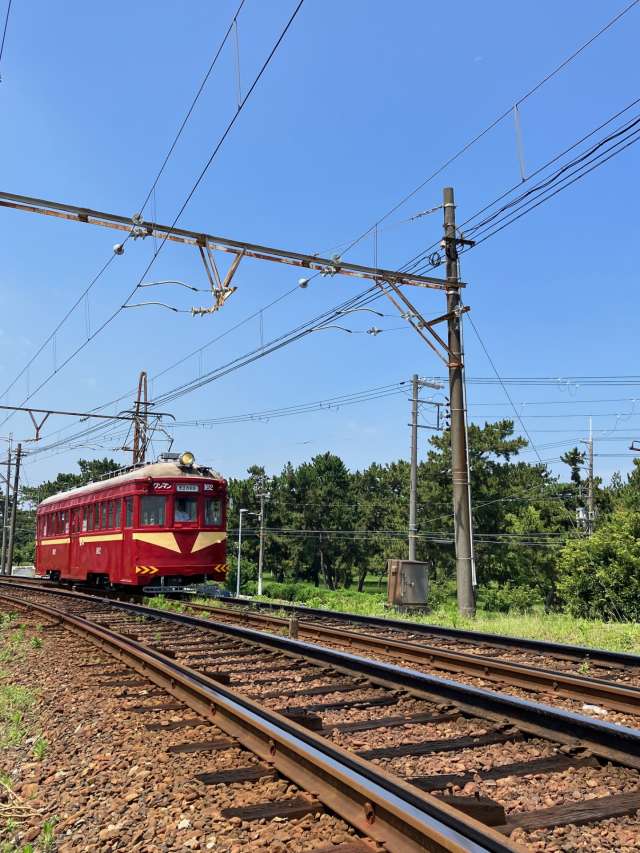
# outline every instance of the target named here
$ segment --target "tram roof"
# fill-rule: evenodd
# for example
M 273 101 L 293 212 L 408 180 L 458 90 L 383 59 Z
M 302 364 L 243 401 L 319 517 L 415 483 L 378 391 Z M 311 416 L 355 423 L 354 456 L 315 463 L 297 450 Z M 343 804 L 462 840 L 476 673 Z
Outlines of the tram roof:
M 170 478 L 205 479 L 224 480 L 222 475 L 210 468 L 195 465 L 189 468 L 180 466 L 172 461 L 160 461 L 126 469 L 121 473 L 114 472 L 113 476 L 108 477 L 58 493 L 43 500 L 39 505 L 40 507 L 72 498 L 84 496 L 140 479 L 152 478 L 165 479 Z

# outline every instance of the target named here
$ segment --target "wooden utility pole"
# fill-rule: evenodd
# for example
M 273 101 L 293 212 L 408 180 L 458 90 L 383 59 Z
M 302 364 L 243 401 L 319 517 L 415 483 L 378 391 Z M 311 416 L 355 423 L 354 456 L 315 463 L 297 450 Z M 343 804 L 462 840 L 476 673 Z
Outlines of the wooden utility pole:
M 461 307 L 458 255 L 458 236 L 456 231 L 454 193 L 453 188 L 445 188 L 443 195 L 444 217 L 444 245 L 446 257 L 447 309 L 451 427 L 452 474 L 454 527 L 458 608 L 462 615 L 475 616 L 475 599 L 473 582 L 474 564 L 471 506 L 470 476 L 467 438 L 466 405 L 464 381 L 464 359 L 461 329 Z
M 6 561 L 7 535 L 9 528 L 9 507 L 12 451 L 11 450 L 11 441 L 9 441 L 7 459 L 7 465 L 5 479 L 5 488 L 3 512 L 2 539 L 0 557 L 0 571 L 2 575 L 6 574 Z
M 11 517 L 8 546 L 5 568 L 5 574 L 11 575 L 12 571 L 15 540 L 19 483 L 20 469 L 22 450 L 21 443 L 18 443 L 16 452 L 14 478 L 13 495 L 13 500 L 11 508 Z

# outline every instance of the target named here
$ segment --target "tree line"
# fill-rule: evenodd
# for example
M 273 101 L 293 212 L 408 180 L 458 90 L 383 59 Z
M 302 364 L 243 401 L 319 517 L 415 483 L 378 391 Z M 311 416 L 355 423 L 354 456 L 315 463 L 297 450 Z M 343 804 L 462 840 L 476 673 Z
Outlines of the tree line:
M 543 462 L 531 463 L 521 458 L 528 441 L 515 433 L 513 421 L 507 419 L 468 427 L 477 577 L 481 600 L 488 609 L 538 605 L 549 608 L 564 608 L 577 615 L 615 619 L 636 619 L 640 611 L 640 494 L 640 466 L 624 480 L 617 474 L 606 487 L 597 479 L 593 488 L 597 515 L 594 534 L 589 538 L 577 519 L 577 510 L 585 504 L 584 454 L 576 447 L 564 454 L 568 478 L 556 477 Z M 276 476 L 269 476 L 262 466 L 252 465 L 244 478 L 229 478 L 228 540 L 229 586 L 234 589 L 240 508 L 248 511 L 243 516 L 242 577 L 247 589 L 254 590 L 257 570 L 260 493 L 269 493 L 265 503 L 265 571 L 280 583 L 305 582 L 363 590 L 368 577 L 384 582 L 388 558 L 407 556 L 409 489 L 409 462 L 401 460 L 351 471 L 338 456 L 328 451 L 298 465 L 287 464 Z M 425 459 L 418 465 L 417 558 L 430 563 L 432 598 L 450 594 L 455 573 L 452 506 L 450 435 L 445 431 L 430 437 Z M 117 468 L 113 459 L 79 460 L 79 474 L 60 473 L 56 479 L 21 491 L 16 555 L 25 562 L 32 558 L 34 505 L 43 498 Z

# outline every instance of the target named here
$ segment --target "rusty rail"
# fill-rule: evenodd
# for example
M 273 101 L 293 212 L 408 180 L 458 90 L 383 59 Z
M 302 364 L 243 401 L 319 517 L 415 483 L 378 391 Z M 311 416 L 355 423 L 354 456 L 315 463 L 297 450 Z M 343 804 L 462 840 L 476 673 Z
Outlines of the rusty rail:
M 588 661 L 599 666 L 625 668 L 633 667 L 640 668 L 640 655 L 603 649 L 526 638 L 436 625 L 389 617 L 371 616 L 341 611 L 325 610 L 292 604 L 258 601 L 232 597 L 223 599 L 226 604 L 259 610 L 278 611 L 297 614 L 301 617 L 313 619 L 330 619 L 340 622 L 391 630 L 407 631 L 431 637 L 441 637 L 446 640 L 472 644 L 478 646 L 484 645 L 511 650 L 526 651 L 579 662 Z
M 79 616 L 1 592 L 0 600 L 42 614 L 88 640 L 153 682 L 236 739 L 283 775 L 314 795 L 329 808 L 364 834 L 397 853 L 418 853 L 423 850 L 438 853 L 481 853 L 488 851 L 499 853 L 522 853 L 523 848 L 459 811 L 310 731 L 277 713 L 263 708 L 254 701 L 149 647 Z M 103 601 L 112 606 L 124 606 L 157 618 L 173 615 L 135 606 Z
M 432 701 L 453 703 L 464 713 L 493 720 L 509 721 L 528 734 L 568 745 L 586 748 L 602 758 L 640 770 L 640 730 L 610 723 L 540 703 L 481 689 L 458 682 L 337 650 L 252 629 L 173 612 L 56 589 L 40 588 L 47 595 L 72 596 L 94 602 L 101 602 L 126 611 L 195 627 L 206 628 L 329 666 L 336 671 L 364 676 L 371 682 L 395 690 L 402 689 L 416 696 Z M 12 585 L 1 579 L 0 587 Z
M 599 702 L 609 708 L 636 715 L 640 714 L 640 688 L 599 679 L 502 660 L 486 656 L 446 650 L 436 646 L 375 636 L 331 627 L 308 621 L 297 621 L 297 636 L 315 640 L 323 640 L 348 645 L 366 652 L 377 652 L 454 673 L 462 673 L 529 690 L 540 691 L 585 702 Z M 249 624 L 287 629 L 290 619 L 245 611 L 238 612 L 227 608 L 204 605 L 188 604 L 189 609 L 235 619 L 242 624 Z

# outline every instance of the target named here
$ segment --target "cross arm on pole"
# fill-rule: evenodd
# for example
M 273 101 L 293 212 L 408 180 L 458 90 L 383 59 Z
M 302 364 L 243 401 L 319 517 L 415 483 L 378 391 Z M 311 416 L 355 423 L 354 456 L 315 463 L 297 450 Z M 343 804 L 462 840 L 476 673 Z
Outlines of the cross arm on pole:
M 327 276 L 340 275 L 372 280 L 377 283 L 387 282 L 402 286 L 407 285 L 443 290 L 447 289 L 447 282 L 439 278 L 408 273 L 346 262 L 339 258 L 324 258 L 318 255 L 298 252 L 236 240 L 144 220 L 137 213 L 132 217 L 109 213 L 63 203 L 14 194 L 0 191 L 0 206 L 23 211 L 62 218 L 128 232 L 134 240 L 150 236 L 213 250 L 310 269 Z M 458 286 L 465 286 L 459 281 Z

